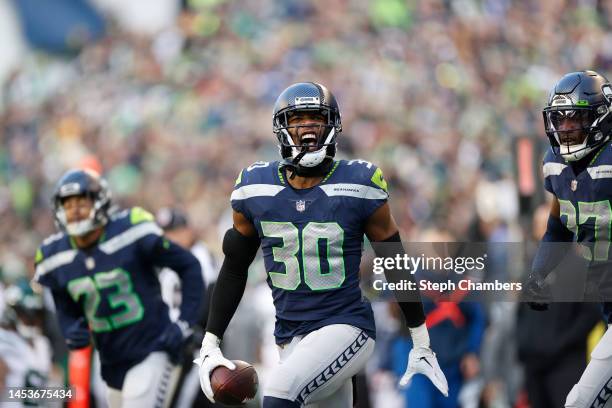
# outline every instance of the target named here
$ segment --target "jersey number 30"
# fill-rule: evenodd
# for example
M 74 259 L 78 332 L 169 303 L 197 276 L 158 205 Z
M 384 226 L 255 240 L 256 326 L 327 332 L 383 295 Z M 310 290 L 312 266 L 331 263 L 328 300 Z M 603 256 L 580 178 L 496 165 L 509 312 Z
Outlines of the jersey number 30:
M 68 290 L 74 301 L 78 302 L 81 296 L 85 296 L 84 303 L 85 313 L 92 331 L 97 332 L 104 332 L 123 327 L 141 320 L 144 314 L 142 303 L 138 295 L 133 292 L 133 286 L 129 273 L 119 267 L 111 271 L 96 273 L 93 278 L 88 276 L 72 280 L 68 285 Z M 115 287 L 115 291 L 109 294 L 107 298 L 112 309 L 119 308 L 123 309 L 107 317 L 96 317 L 97 311 L 101 300 L 100 289 Z
M 306 225 L 300 233 L 297 227 L 289 222 L 262 222 L 261 223 L 263 235 L 272 238 L 282 238 L 282 246 L 272 248 L 273 261 L 284 264 L 285 272 L 270 271 L 269 275 L 273 286 L 287 290 L 295 290 L 301 282 L 299 257 L 301 237 L 301 253 L 304 281 L 311 290 L 320 290 L 333 289 L 341 286 L 345 279 L 345 270 L 343 252 L 344 232 L 338 223 L 325 223 L 311 222 Z M 325 241 L 326 250 L 324 255 L 319 253 L 319 244 L 321 240 Z M 321 264 L 326 260 L 328 267 L 328 272 L 323 274 Z

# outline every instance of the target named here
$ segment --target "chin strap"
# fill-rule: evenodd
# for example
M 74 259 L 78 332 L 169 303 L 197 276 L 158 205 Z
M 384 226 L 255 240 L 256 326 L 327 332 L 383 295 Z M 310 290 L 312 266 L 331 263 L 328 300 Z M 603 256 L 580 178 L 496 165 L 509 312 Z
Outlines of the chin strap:
M 306 152 L 300 152 L 295 158 L 291 159 L 285 159 L 280 165 L 280 169 L 286 169 L 290 170 L 291 174 L 289 175 L 289 179 L 293 179 L 297 175 L 304 177 L 318 177 L 326 175 L 329 171 L 333 163 L 333 159 L 329 157 L 325 158 L 322 163 L 314 167 L 305 167 L 298 164 L 299 162 Z

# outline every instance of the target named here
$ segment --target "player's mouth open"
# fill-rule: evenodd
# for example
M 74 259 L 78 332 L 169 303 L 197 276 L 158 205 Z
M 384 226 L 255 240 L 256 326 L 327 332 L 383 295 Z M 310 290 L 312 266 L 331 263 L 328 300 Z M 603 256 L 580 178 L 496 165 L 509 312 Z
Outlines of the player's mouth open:
M 307 146 L 308 151 L 312 151 L 316 150 L 317 146 L 317 136 L 313 133 L 309 133 L 302 135 L 300 139 L 300 145 L 305 146 Z

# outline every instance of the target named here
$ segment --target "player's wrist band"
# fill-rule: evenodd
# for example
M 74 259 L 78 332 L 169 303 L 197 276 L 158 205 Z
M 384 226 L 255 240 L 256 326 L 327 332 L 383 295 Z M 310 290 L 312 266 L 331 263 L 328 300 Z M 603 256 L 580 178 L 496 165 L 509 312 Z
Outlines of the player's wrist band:
M 414 348 L 420 348 L 418 347 L 429 348 L 430 346 L 430 340 L 427 328 L 424 322 L 419 327 L 409 328 Z
M 403 296 L 410 296 L 410 301 L 397 301 L 398 305 L 401 310 L 405 320 L 406 324 L 409 328 L 414 328 L 422 325 L 425 321 L 425 316 L 420 296 L 420 292 L 417 289 L 408 293 L 404 291 Z M 390 258 L 403 257 L 405 251 L 402 245 L 399 230 L 391 236 L 383 241 L 373 242 L 372 246 L 377 257 Z M 393 269 L 395 270 L 385 270 L 384 273 L 388 283 L 406 281 L 407 280 L 414 282 L 414 277 L 409 271 Z M 397 299 L 397 293 L 394 294 Z

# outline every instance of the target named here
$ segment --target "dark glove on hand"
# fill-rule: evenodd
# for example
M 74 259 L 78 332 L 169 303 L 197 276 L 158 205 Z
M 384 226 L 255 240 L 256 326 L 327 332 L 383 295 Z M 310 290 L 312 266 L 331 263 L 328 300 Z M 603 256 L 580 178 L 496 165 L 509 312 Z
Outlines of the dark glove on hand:
M 87 326 L 85 318 L 81 318 L 70 325 L 67 329 L 65 333 L 66 345 L 70 350 L 74 350 L 89 346 L 90 344 L 90 332 Z
M 167 352 L 170 356 L 171 361 L 175 364 L 179 363 L 181 359 L 183 350 L 193 332 L 187 323 L 180 320 L 169 325 L 159 338 L 159 341 L 163 350 Z
M 531 309 L 538 311 L 544 311 L 548 310 L 551 299 L 551 293 L 549 285 L 542 278 L 537 276 L 534 274 L 530 274 L 525 283 L 526 298 Z

